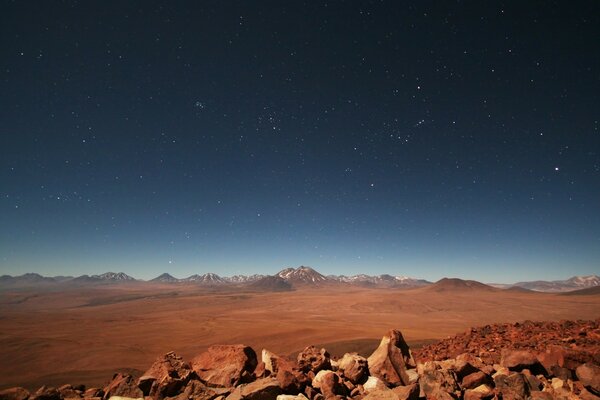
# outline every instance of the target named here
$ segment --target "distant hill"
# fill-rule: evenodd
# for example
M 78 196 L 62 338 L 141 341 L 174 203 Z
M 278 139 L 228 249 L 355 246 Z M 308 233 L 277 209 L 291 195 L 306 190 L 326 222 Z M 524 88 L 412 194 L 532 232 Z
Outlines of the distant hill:
M 248 284 L 247 287 L 251 289 L 259 290 L 264 291 L 287 291 L 292 290 L 292 285 L 284 279 L 279 276 L 275 275 L 276 276 L 265 276 Z
M 283 279 L 289 283 L 298 285 L 298 284 L 302 285 L 305 284 L 316 285 L 327 282 L 329 279 L 312 268 L 304 266 L 301 266 L 295 269 L 293 268 L 287 268 L 281 271 L 276 275 Z
M 164 273 L 149 281 L 152 282 L 171 283 L 175 283 L 180 281 L 180 280 L 167 273 Z
M 600 286 L 600 277 L 596 275 L 591 275 L 587 276 L 574 276 L 566 280 L 546 281 L 542 280 L 523 282 L 518 282 L 513 285 L 514 286 L 520 287 L 535 291 L 552 292 L 564 292 Z
M 560 293 L 560 295 L 565 296 L 587 295 L 599 295 L 600 293 L 600 286 L 596 286 L 592 287 L 588 287 L 588 288 L 571 291 L 565 292 Z
M 499 289 L 490 286 L 477 281 L 471 280 L 465 280 L 457 278 L 442 278 L 442 279 L 427 287 L 426 286 L 426 290 L 438 292 L 453 291 L 487 291 L 489 292 L 498 291 Z

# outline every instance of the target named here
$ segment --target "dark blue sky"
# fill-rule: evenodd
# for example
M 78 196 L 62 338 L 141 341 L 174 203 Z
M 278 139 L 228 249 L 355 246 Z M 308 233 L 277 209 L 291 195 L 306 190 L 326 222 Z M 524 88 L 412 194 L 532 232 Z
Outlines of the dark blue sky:
M 146 279 L 167 271 L 178 277 L 211 271 L 224 275 L 276 272 L 286 266 L 309 265 L 324 273 L 386 273 L 434 279 L 451 276 L 501 282 L 559 278 L 600 272 L 600 7 L 597 1 L 561 2 L 505 2 L 289 1 L 122 2 L 118 1 L 4 2 L 0 6 L 0 272 L 12 274 L 34 271 L 47 275 L 97 273 L 115 269 Z

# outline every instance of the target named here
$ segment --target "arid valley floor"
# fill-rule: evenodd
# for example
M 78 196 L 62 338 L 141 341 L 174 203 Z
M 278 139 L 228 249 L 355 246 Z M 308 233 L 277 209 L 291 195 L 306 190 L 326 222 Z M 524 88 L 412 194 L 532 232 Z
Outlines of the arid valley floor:
M 469 327 L 492 323 L 528 320 L 595 319 L 600 316 L 600 295 L 566 295 L 494 289 L 439 287 L 435 285 L 407 290 L 337 286 L 302 289 L 284 292 L 258 292 L 233 290 L 217 291 L 192 285 L 122 284 L 121 285 L 39 290 L 5 290 L 0 293 L 0 345 L 3 355 L 0 359 L 0 387 L 19 385 L 33 389 L 45 384 L 78 383 L 101 386 L 117 370 L 142 370 L 158 356 L 172 350 L 189 359 L 213 344 L 244 343 L 257 349 L 266 348 L 281 354 L 291 354 L 309 344 L 325 345 L 332 355 L 340 355 L 347 351 L 356 351 L 367 354 L 375 348 L 381 336 L 390 328 L 401 329 L 410 345 L 414 346 L 460 332 Z

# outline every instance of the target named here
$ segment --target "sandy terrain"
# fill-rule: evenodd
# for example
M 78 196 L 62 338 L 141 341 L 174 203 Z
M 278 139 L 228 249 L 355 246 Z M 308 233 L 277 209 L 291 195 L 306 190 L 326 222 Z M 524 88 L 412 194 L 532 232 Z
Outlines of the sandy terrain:
M 571 296 L 513 291 L 449 288 L 437 291 L 430 287 L 410 290 L 336 287 L 273 293 L 231 292 L 219 293 L 194 285 L 139 285 L 86 288 L 70 288 L 59 291 L 5 290 L 0 292 L 0 345 L 3 355 L 0 359 L 0 388 L 19 385 L 34 389 L 43 384 L 80 383 L 97 386 L 110 379 L 114 371 L 127 369 L 144 370 L 159 355 L 172 350 L 189 359 L 212 344 L 244 343 L 252 346 L 258 351 L 265 347 L 277 353 L 288 354 L 301 349 L 308 344 L 325 344 L 333 354 L 351 350 L 368 351 L 390 327 L 401 329 L 408 341 L 416 344 L 425 340 L 443 338 L 475 325 L 526 320 L 594 319 L 600 317 L 600 295 Z

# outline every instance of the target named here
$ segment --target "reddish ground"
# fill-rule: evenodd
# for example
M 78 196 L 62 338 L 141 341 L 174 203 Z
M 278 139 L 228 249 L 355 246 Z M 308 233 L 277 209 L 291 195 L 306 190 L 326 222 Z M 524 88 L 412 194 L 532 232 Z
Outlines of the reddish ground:
M 325 344 L 333 354 L 351 350 L 368 352 L 389 328 L 400 329 L 409 343 L 420 343 L 462 332 L 471 326 L 528 320 L 595 319 L 600 316 L 600 295 L 571 296 L 471 288 L 424 288 L 411 290 L 348 288 L 335 287 L 274 293 L 230 292 L 220 293 L 192 286 L 163 286 L 136 285 L 38 292 L 25 290 L 0 292 L 0 348 L 3 354 L 0 358 L 0 388 L 19 385 L 34 389 L 44 384 L 80 383 L 97 386 L 107 381 L 115 370 L 147 368 L 157 356 L 173 349 L 188 360 L 211 344 L 246 343 L 259 351 L 264 347 L 278 353 L 292 353 L 309 344 Z

